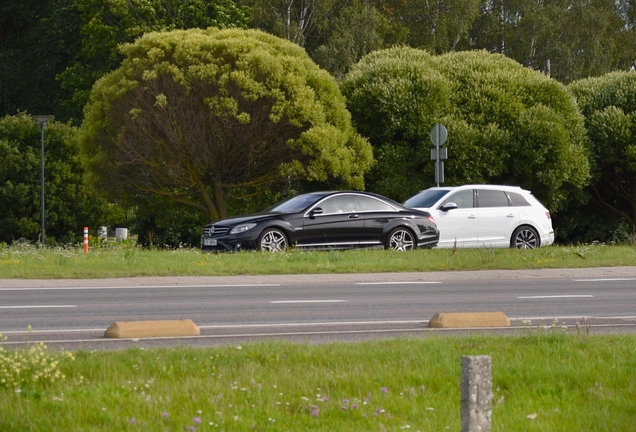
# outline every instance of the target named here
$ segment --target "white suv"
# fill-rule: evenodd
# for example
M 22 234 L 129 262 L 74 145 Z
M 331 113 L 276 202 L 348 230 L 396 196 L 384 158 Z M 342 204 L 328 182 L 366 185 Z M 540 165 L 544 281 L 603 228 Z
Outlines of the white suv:
M 462 247 L 503 247 L 532 248 L 551 245 L 554 241 L 554 232 L 549 212 L 530 192 L 519 187 L 491 185 L 465 185 L 457 187 L 435 187 L 427 189 L 408 199 L 404 206 L 429 212 L 436 221 L 440 234 L 438 248 Z

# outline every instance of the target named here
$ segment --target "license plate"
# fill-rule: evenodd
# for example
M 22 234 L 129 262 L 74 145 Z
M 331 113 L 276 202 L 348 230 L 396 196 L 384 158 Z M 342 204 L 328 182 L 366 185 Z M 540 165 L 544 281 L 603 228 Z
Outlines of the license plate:
M 205 238 L 203 241 L 204 246 L 217 246 L 217 239 L 215 239 Z

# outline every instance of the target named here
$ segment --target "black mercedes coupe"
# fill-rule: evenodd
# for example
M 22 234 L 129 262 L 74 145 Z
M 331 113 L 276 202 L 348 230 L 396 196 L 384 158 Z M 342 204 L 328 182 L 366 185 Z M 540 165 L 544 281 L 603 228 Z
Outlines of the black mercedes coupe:
M 202 251 L 235 251 L 251 249 L 274 252 L 286 251 L 291 246 L 301 249 L 345 249 L 363 247 L 381 247 L 398 251 L 412 250 L 418 247 L 434 247 L 439 239 L 439 232 L 433 218 L 428 212 L 410 209 L 380 195 L 365 192 L 349 191 L 330 191 L 309 193 L 296 196 L 259 213 L 222 220 L 206 225 L 201 240 Z

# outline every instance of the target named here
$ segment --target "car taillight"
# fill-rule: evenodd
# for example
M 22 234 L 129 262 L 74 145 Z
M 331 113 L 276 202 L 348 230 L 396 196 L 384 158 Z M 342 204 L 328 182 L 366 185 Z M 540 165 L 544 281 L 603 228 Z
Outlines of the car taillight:
M 429 219 L 433 224 L 437 224 L 436 223 L 432 215 L 429 215 L 428 217 L 428 221 Z
M 547 219 L 551 219 L 550 212 L 548 211 L 545 212 Z

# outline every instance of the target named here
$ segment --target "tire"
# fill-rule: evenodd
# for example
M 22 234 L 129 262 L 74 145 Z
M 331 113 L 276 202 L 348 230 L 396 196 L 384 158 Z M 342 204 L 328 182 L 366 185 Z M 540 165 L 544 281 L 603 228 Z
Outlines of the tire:
M 385 248 L 396 251 L 401 251 L 414 250 L 417 246 L 413 234 L 408 228 L 399 227 L 392 230 L 389 234 L 386 241 Z
M 540 247 L 540 238 L 536 230 L 529 226 L 521 226 L 516 229 L 513 233 L 510 243 L 510 248 L 525 249 L 532 249 Z
M 281 231 L 277 229 L 267 229 L 260 235 L 257 242 L 257 246 L 259 250 L 269 252 L 285 252 L 288 247 L 288 243 L 286 235 Z

